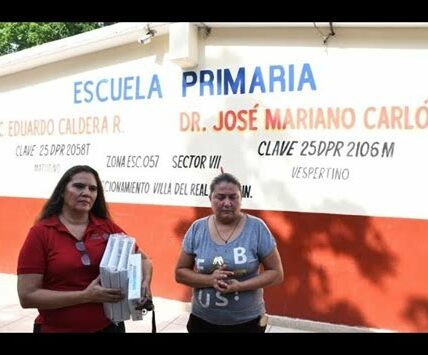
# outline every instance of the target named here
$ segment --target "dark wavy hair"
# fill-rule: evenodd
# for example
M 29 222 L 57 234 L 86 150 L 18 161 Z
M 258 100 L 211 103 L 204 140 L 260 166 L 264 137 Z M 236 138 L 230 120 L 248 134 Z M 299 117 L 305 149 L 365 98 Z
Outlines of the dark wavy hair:
M 241 190 L 241 184 L 237 178 L 231 174 L 229 173 L 222 173 L 214 178 L 211 183 L 210 186 L 210 193 L 209 195 L 211 196 L 214 190 L 217 185 L 223 182 L 231 183 L 237 186 L 240 192 Z
M 44 206 L 37 220 L 39 220 L 60 214 L 62 210 L 64 202 L 64 197 L 63 197 L 66 186 L 69 183 L 73 176 L 79 173 L 84 172 L 94 175 L 97 185 L 97 197 L 91 210 L 91 213 L 100 218 L 109 218 L 111 217 L 106 203 L 102 184 L 97 171 L 91 167 L 86 165 L 76 165 L 67 170 L 63 175 L 57 184 L 51 196 Z

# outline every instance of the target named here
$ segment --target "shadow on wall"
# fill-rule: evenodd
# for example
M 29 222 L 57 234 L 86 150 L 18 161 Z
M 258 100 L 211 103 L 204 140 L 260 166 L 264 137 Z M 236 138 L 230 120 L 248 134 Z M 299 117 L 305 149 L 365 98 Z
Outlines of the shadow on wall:
M 410 297 L 408 300 L 408 304 L 406 308 L 403 312 L 403 317 L 415 327 L 417 331 L 422 331 L 426 332 L 428 329 L 428 301 L 426 298 L 414 297 Z
M 264 212 L 251 211 L 256 215 L 262 218 L 267 222 L 277 239 L 278 246 L 283 260 L 285 273 L 284 283 L 280 290 L 266 290 L 266 295 L 269 295 L 268 309 L 273 313 L 280 313 L 292 317 L 356 326 L 375 326 L 368 322 L 358 305 L 350 300 L 333 298 L 331 283 L 326 267 L 322 267 L 322 262 L 316 262 L 315 253 L 324 252 L 330 256 L 330 262 L 335 269 L 335 259 L 346 257 L 355 265 L 359 272 L 359 276 L 368 280 L 371 284 L 381 288 L 386 278 L 395 274 L 396 257 L 388 249 L 380 234 L 372 227 L 369 217 L 355 216 L 345 216 L 325 214 L 317 214 L 315 219 L 313 214 L 282 212 L 281 216 L 284 223 L 289 224 L 289 232 L 285 234 L 273 223 L 269 223 L 270 218 Z M 348 278 L 353 271 L 335 270 L 335 277 L 340 278 L 344 288 L 356 287 Z
M 270 212 L 247 210 L 249 214 L 262 218 L 275 236 L 284 267 L 284 280 L 282 284 L 265 289 L 265 297 L 268 313 L 296 318 L 354 326 L 376 327 L 367 320 L 358 303 L 349 299 L 339 299 L 332 292 L 332 280 L 327 271 L 333 269 L 336 277 L 342 279 L 344 289 L 351 287 L 347 278 L 351 273 L 354 278 L 356 272 L 334 269 L 337 258 L 344 257 L 358 268 L 359 274 L 357 280 L 363 278 L 381 289 L 386 278 L 395 274 L 397 259 L 387 247 L 382 237 L 371 224 L 369 217 L 322 214 L 310 214 L 290 212 Z M 422 329 L 427 329 L 428 315 L 428 302 L 422 299 L 407 310 L 406 317 Z M 182 237 L 193 221 L 212 213 L 210 208 L 195 208 L 195 219 L 182 221 L 175 229 L 175 234 Z M 313 255 L 321 252 L 329 253 L 328 267 L 321 266 L 323 262 Z M 416 319 L 422 306 L 425 319 Z M 185 299 L 190 299 L 191 290 L 186 291 Z
M 183 238 L 188 229 L 195 220 L 206 216 L 212 214 L 212 212 L 211 208 L 194 208 L 194 218 L 190 220 L 184 220 L 177 224 L 175 228 L 174 229 L 174 234 L 179 237 L 182 241 Z M 191 292 L 189 292 L 190 296 Z

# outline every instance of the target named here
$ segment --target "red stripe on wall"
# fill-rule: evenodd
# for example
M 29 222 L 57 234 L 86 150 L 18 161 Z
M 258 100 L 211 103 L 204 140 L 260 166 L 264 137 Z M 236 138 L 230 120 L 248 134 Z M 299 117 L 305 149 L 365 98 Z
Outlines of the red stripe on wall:
M 269 211 L 247 211 L 264 219 L 276 237 L 285 272 L 284 283 L 265 289 L 265 297 L 269 313 L 303 319 L 358 326 L 372 327 L 405 331 L 428 331 L 428 287 L 425 274 L 428 266 L 428 244 L 425 240 L 428 227 L 428 221 L 424 220 Z M 185 301 L 190 300 L 190 289 L 175 282 L 174 269 L 181 245 L 182 237 L 192 221 L 209 213 L 211 209 L 201 208 L 123 204 L 110 204 L 111 212 L 116 223 L 137 239 L 138 243 L 152 259 L 154 266 L 153 293 L 157 296 Z M 16 262 L 19 251 L 28 231 L 45 201 L 38 199 L 0 197 L 0 273 L 16 273 Z

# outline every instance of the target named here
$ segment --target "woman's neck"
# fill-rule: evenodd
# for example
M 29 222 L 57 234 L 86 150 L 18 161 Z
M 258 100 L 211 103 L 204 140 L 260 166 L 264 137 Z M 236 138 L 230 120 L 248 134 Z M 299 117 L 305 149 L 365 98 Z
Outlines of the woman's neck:
M 217 222 L 218 223 L 222 225 L 228 226 L 233 225 L 244 216 L 242 212 L 240 212 L 231 218 L 220 218 L 216 215 L 214 215 L 214 217 Z
M 89 215 L 88 213 L 78 214 L 74 214 L 64 210 L 60 213 L 59 217 L 62 221 L 72 225 L 81 225 L 88 224 L 89 219 Z

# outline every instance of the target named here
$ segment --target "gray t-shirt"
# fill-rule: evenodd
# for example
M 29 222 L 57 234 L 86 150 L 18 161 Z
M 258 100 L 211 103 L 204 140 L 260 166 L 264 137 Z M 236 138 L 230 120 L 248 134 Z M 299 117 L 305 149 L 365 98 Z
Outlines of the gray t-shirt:
M 188 254 L 194 254 L 195 267 L 198 272 L 210 274 L 215 268 L 224 263 L 227 269 L 236 272 L 234 277 L 240 280 L 246 280 L 259 274 L 260 260 L 272 253 L 276 245 L 275 240 L 265 223 L 255 216 L 248 215 L 240 236 L 228 243 L 223 245 L 216 244 L 210 237 L 208 226 L 208 217 L 196 220 L 187 231 L 183 241 L 183 250 Z M 219 325 L 232 325 L 247 322 L 266 312 L 263 297 L 263 289 L 223 294 L 213 288 L 214 287 L 193 289 L 192 313 L 208 322 Z

